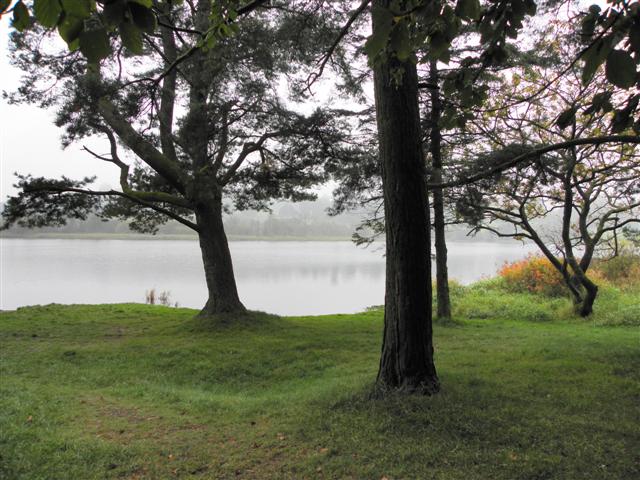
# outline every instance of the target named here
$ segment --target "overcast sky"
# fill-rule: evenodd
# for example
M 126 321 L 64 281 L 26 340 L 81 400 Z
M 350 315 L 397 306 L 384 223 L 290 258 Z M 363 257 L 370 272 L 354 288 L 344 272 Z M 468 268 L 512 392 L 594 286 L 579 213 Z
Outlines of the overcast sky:
M 54 125 L 52 112 L 43 110 L 34 106 L 20 105 L 9 105 L 0 97 L 0 201 L 4 202 L 7 196 L 15 194 L 17 190 L 12 186 L 15 181 L 14 172 L 25 174 L 29 173 L 35 176 L 56 177 L 63 175 L 76 179 L 93 175 L 97 175 L 96 187 L 101 188 L 107 186 L 116 187 L 118 183 L 118 171 L 113 165 L 97 161 L 84 152 L 81 144 L 74 144 L 62 151 L 60 142 L 61 130 Z M 11 91 L 17 87 L 20 73 L 17 69 L 11 67 L 8 49 L 9 17 L 0 18 L 0 91 Z M 106 147 L 102 141 L 88 142 L 93 149 L 106 152 Z M 582 7 L 591 3 L 605 3 L 600 0 L 579 0 Z
M 61 131 L 53 123 L 53 114 L 34 106 L 20 105 L 9 105 L 0 97 L 0 201 L 4 202 L 8 196 L 16 193 L 16 189 L 12 186 L 15 181 L 14 172 L 37 176 L 58 177 L 64 175 L 74 178 L 97 175 L 98 179 L 96 185 L 117 185 L 118 171 L 111 165 L 93 160 L 81 150 L 82 145 L 73 145 L 62 151 L 60 141 Z M 17 86 L 20 72 L 11 66 L 7 46 L 9 39 L 9 18 L 1 18 L 0 24 L 0 91 L 10 91 Z
M 29 105 L 10 105 L 0 97 L 0 201 L 4 202 L 8 196 L 16 194 L 14 173 L 57 178 L 63 175 L 76 179 L 94 175 L 98 177 L 95 184 L 97 188 L 112 187 L 117 189 L 119 170 L 110 164 L 97 161 L 81 149 L 85 144 L 95 151 L 108 153 L 107 143 L 97 139 L 93 141 L 85 141 L 81 144 L 73 144 L 63 151 L 60 140 L 62 130 L 53 124 L 54 117 L 53 112 Z M 13 91 L 18 85 L 21 71 L 11 66 L 8 48 L 9 36 L 9 18 L 0 18 L 0 91 Z M 330 97 L 330 82 L 319 82 L 314 90 L 322 92 L 316 97 Z M 328 194 L 332 187 L 327 186 L 318 190 L 322 195 Z M 302 106 L 303 111 L 312 109 L 311 105 Z

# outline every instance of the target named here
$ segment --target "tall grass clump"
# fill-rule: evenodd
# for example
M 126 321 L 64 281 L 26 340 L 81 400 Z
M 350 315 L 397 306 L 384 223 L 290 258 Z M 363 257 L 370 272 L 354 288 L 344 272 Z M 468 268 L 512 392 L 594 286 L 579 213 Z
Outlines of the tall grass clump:
M 624 254 L 608 259 L 602 259 L 598 258 L 593 260 L 593 268 L 599 277 L 625 291 L 636 290 L 640 290 L 640 255 L 636 255 L 629 253 Z

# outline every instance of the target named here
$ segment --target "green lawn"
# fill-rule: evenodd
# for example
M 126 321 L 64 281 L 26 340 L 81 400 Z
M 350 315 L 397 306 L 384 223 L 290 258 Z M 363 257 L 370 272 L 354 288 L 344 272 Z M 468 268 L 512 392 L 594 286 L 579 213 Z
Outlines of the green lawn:
M 382 315 L 378 310 L 356 315 L 289 318 L 255 315 L 232 325 L 204 325 L 193 320 L 194 310 L 135 305 L 59 306 L 36 307 L 1 313 L 0 479 L 204 478 L 255 479 L 283 478 L 432 479 L 640 479 L 640 329 L 636 326 L 603 326 L 592 320 L 531 321 L 513 318 L 478 318 L 499 315 L 490 311 L 475 315 L 470 305 L 485 297 L 487 305 L 502 305 L 475 291 L 467 294 L 458 311 L 474 318 L 435 328 L 436 359 L 443 391 L 435 397 L 392 397 L 373 399 L 368 396 L 376 373 L 381 339 Z

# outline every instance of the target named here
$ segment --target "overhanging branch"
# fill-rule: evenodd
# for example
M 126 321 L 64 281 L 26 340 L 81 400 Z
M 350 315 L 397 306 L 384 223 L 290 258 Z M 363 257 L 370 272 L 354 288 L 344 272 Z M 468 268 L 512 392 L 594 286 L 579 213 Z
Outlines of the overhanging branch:
M 114 190 L 95 191 L 93 190 L 69 187 L 48 187 L 44 188 L 25 189 L 25 193 L 36 192 L 63 193 L 73 193 L 85 195 L 108 197 L 120 197 L 142 206 L 149 208 L 170 218 L 198 232 L 200 230 L 197 224 L 190 221 L 171 211 L 160 206 L 136 197 L 127 193 Z
M 487 170 L 463 179 L 440 183 L 435 183 L 427 182 L 427 187 L 430 189 L 456 187 L 467 185 L 477 181 L 489 178 L 495 174 L 507 170 L 533 158 L 538 157 L 549 152 L 574 147 L 580 145 L 597 145 L 609 143 L 627 143 L 640 144 L 640 136 L 630 135 L 612 135 L 608 136 L 583 138 L 574 139 L 557 143 L 536 149 L 533 149 L 510 160 L 502 163 Z

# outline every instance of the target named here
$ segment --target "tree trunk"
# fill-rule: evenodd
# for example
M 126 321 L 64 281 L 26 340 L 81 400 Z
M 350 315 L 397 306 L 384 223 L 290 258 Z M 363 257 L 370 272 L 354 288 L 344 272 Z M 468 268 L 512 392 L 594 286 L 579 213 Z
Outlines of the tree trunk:
M 589 281 L 590 285 L 589 286 L 585 285 L 585 295 L 579 311 L 580 316 L 585 317 L 589 316 L 593 311 L 593 305 L 597 296 L 598 288 L 596 285 Z
M 382 390 L 397 389 L 404 392 L 431 394 L 438 391 L 439 383 L 433 359 L 430 269 L 430 229 L 425 181 L 425 167 L 422 149 L 418 104 L 416 66 L 410 62 L 388 60 L 374 66 L 374 82 L 381 168 L 384 196 L 386 235 L 386 284 L 383 344 L 377 383 Z M 392 73 L 398 69 L 404 69 L 401 84 L 395 84 Z M 389 0 L 375 0 L 373 7 L 388 7 Z M 373 25 L 374 33 L 378 26 L 374 19 Z
M 229 247 L 222 220 L 221 202 L 217 200 L 211 205 L 201 205 L 196 208 L 196 220 L 200 229 L 199 238 L 203 261 L 208 292 L 208 300 L 199 315 L 205 316 L 226 313 L 244 312 L 246 310 L 239 298 L 237 290 Z
M 579 301 L 576 300 L 574 303 L 576 312 L 582 317 L 588 317 L 593 311 L 593 307 L 598 291 L 598 286 L 589 279 L 583 271 L 582 271 L 574 277 L 580 288 L 583 292 Z
M 447 249 L 445 235 L 445 224 L 443 190 L 436 187 L 433 191 L 434 225 L 436 260 L 437 317 L 446 320 L 451 319 L 451 307 L 449 289 L 447 258 Z M 430 61 L 429 77 L 431 103 L 430 126 L 430 151 L 432 158 L 432 182 L 442 183 L 442 178 L 441 134 L 439 124 L 441 113 L 441 106 L 440 91 L 438 87 L 438 73 L 436 61 Z

